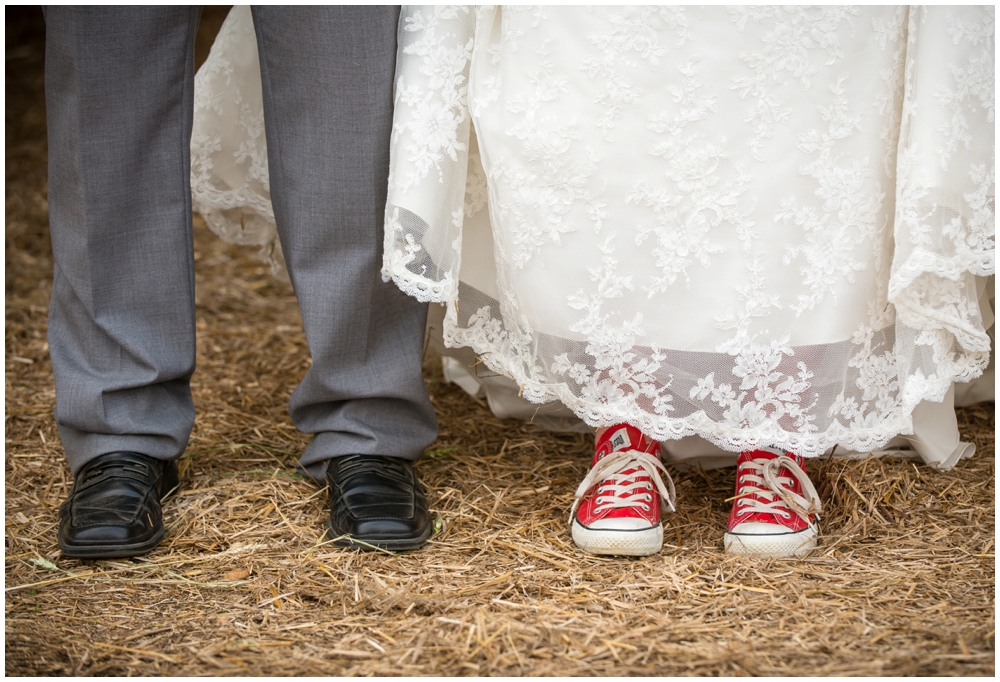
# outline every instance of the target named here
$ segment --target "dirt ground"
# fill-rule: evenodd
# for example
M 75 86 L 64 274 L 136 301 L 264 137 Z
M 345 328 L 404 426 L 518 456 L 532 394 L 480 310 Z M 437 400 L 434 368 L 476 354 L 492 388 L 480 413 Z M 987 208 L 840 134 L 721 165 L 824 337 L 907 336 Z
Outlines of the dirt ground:
M 587 470 L 592 445 L 585 435 L 554 435 L 524 423 L 499 420 L 455 386 L 443 384 L 438 359 L 428 357 L 424 374 L 441 423 L 440 437 L 417 466 L 441 529 L 421 552 L 397 555 L 339 550 L 323 542 L 327 493 L 294 472 L 293 462 L 308 440 L 289 423 L 286 400 L 310 363 L 294 297 L 251 253 L 222 243 L 196 220 L 198 370 L 192 383 L 199 415 L 184 459 L 182 489 L 164 507 L 169 534 L 159 549 L 137 560 L 81 561 L 61 559 L 55 540 L 58 507 L 72 486 L 52 417 L 54 389 L 45 335 L 52 262 L 47 231 L 45 119 L 42 82 L 44 26 L 37 8 L 6 9 L 5 673 L 11 675 L 994 675 L 994 404 L 959 410 L 963 439 L 976 443 L 977 455 L 945 473 L 903 460 L 810 462 L 810 471 L 823 499 L 822 546 L 802 561 L 765 561 L 726 556 L 720 546 L 731 493 L 731 471 L 676 472 L 679 510 L 667 519 L 664 552 L 642 560 L 585 556 L 573 546 L 565 521 L 575 487 Z M 225 10 L 206 9 L 198 57 L 203 58 Z

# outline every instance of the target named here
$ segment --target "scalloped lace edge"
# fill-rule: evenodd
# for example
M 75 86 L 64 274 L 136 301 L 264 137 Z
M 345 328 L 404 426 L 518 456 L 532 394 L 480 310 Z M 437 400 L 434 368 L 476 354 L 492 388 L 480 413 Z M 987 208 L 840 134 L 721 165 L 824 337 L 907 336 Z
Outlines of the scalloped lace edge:
M 387 248 L 383 259 L 382 278 L 384 282 L 392 281 L 402 292 L 424 303 L 437 303 L 448 304 L 453 301 L 457 300 L 458 291 L 457 282 L 449 276 L 446 280 L 436 282 L 411 272 L 401 265 L 394 262 L 392 248 Z
M 765 446 L 778 446 L 808 457 L 818 457 L 834 446 L 860 452 L 872 451 L 883 447 L 898 434 L 913 433 L 912 411 L 923 400 L 940 402 L 954 381 L 968 381 L 980 375 L 988 362 L 989 354 L 969 353 L 969 362 L 942 366 L 952 370 L 943 376 L 924 377 L 921 373 L 909 378 L 900 394 L 905 397 L 901 406 L 881 426 L 864 429 L 852 429 L 836 422 L 823 432 L 806 434 L 785 431 L 773 423 L 750 428 L 738 428 L 714 422 L 702 410 L 682 418 L 656 417 L 638 408 L 632 400 L 609 405 L 597 405 L 576 397 L 565 383 L 548 384 L 535 381 L 526 375 L 517 360 L 506 356 L 485 338 L 457 325 L 446 316 L 443 333 L 445 345 L 452 348 L 470 347 L 479 355 L 490 370 L 511 377 L 522 389 L 522 396 L 535 404 L 560 401 L 591 427 L 599 428 L 625 422 L 638 428 L 649 437 L 662 441 L 697 435 L 726 451 L 738 452 Z

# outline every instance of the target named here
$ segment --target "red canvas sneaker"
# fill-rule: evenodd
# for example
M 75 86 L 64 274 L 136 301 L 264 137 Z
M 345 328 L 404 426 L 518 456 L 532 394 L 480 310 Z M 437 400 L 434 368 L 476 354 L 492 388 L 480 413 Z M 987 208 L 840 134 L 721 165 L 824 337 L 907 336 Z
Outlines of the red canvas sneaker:
M 806 474 L 803 457 L 772 448 L 741 453 L 737 461 L 736 494 L 729 518 L 724 543 L 727 552 L 765 557 L 800 557 L 816 546 L 818 512 L 821 511 L 821 503 L 815 488 Z
M 578 487 L 570 518 L 574 543 L 583 550 L 595 554 L 645 556 L 658 552 L 662 546 L 661 507 L 674 511 L 675 492 L 673 482 L 660 460 L 659 443 L 649 439 L 637 429 L 627 424 L 619 424 L 606 430 L 598 437 L 591 471 Z M 667 483 L 665 488 L 660 472 L 665 476 Z

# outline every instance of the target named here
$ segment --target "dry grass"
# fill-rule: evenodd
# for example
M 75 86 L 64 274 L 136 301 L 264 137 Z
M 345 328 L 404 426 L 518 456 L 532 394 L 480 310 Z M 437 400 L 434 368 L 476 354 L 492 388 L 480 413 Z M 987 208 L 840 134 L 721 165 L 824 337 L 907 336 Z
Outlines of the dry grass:
M 54 398 L 45 334 L 51 261 L 47 233 L 39 16 L 7 12 L 6 410 L 6 674 L 11 675 L 300 675 L 622 675 L 626 674 L 767 675 L 993 675 L 994 665 L 994 408 L 992 404 L 960 410 L 963 438 L 977 442 L 978 454 L 945 474 L 901 460 L 817 462 L 810 468 L 828 511 L 822 522 L 822 547 L 810 559 L 790 562 L 747 560 L 720 551 L 731 471 L 677 473 L 679 508 L 669 519 L 663 553 L 641 560 L 592 557 L 574 549 L 565 523 L 574 488 L 589 464 L 589 439 L 542 432 L 527 424 L 500 421 L 456 387 L 444 385 L 433 358 L 426 363 L 427 382 L 441 421 L 441 437 L 418 465 L 442 529 L 421 552 L 395 556 L 334 549 L 322 541 L 326 493 L 293 472 L 294 457 L 308 441 L 289 424 L 286 401 L 309 361 L 293 295 L 251 256 L 220 242 L 199 223 L 196 230 L 199 350 L 194 392 L 199 415 L 184 465 L 183 490 L 165 505 L 170 533 L 160 549 L 138 560 L 87 562 L 61 559 L 55 543 L 57 508 L 72 485 L 51 415 Z M 208 13 L 206 27 L 218 26 L 217 14 Z

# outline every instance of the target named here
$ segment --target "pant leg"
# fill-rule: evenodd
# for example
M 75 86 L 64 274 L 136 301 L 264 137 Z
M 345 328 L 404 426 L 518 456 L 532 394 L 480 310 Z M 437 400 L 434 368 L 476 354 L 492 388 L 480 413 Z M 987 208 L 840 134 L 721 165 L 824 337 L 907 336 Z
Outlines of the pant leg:
M 389 144 L 391 132 L 398 7 L 374 6 L 294 7 L 253 7 L 260 59 L 272 201 L 284 255 L 299 302 L 313 363 L 290 400 L 291 419 L 301 431 L 316 434 L 300 463 L 315 476 L 322 476 L 328 458 L 349 454 L 380 454 L 416 459 L 436 437 L 437 425 L 421 374 L 422 347 L 427 308 L 381 280 L 382 224 L 387 191 Z
M 187 443 L 195 415 L 188 382 L 196 364 L 189 155 L 193 100 L 194 42 L 201 8 L 183 7 L 56 7 L 46 8 L 45 84 L 49 143 L 48 195 L 51 237 L 55 263 L 48 336 L 56 389 L 55 417 L 71 468 L 76 472 L 89 460 L 108 451 L 132 450 L 165 460 L 179 456 Z

